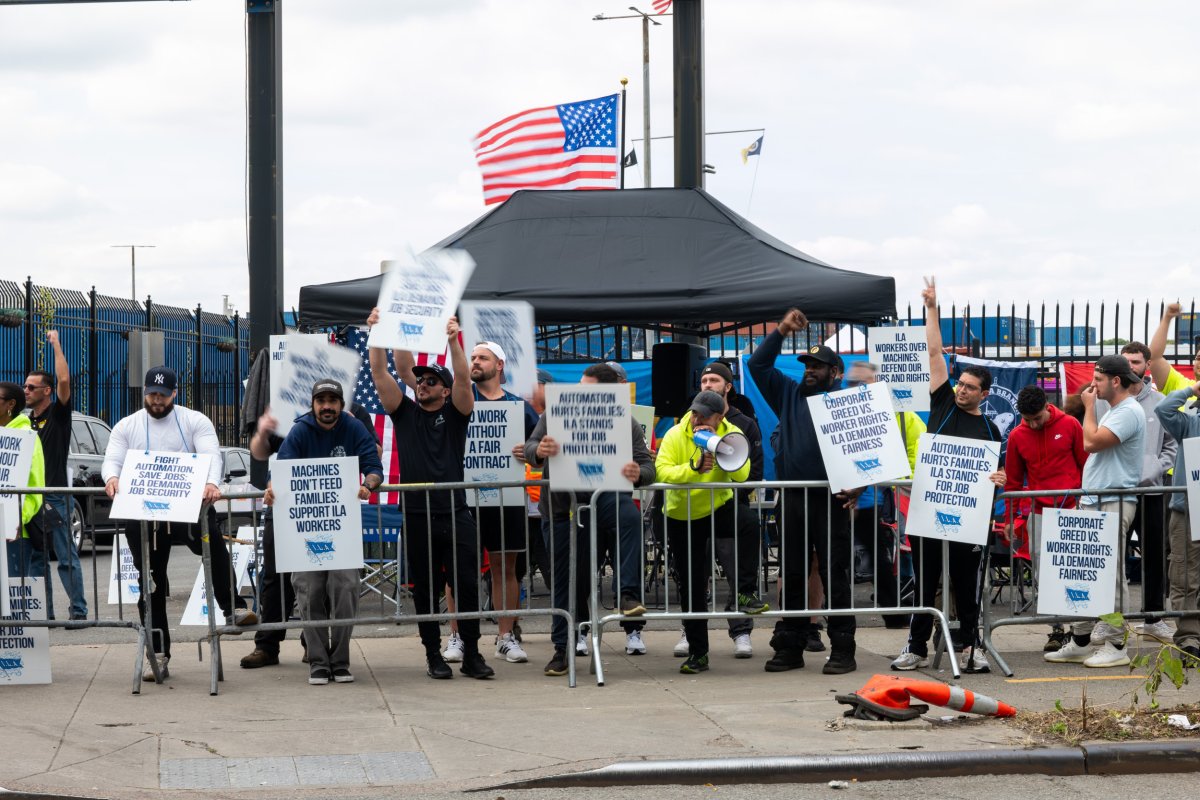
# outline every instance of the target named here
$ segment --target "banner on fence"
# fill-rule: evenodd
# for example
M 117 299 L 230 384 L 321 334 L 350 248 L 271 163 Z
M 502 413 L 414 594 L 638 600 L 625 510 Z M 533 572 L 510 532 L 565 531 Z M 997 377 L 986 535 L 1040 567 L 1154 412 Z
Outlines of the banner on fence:
M 278 370 L 278 378 L 272 370 L 270 392 L 272 412 L 278 421 L 277 435 L 286 436 L 296 419 L 311 410 L 313 385 L 322 380 L 331 379 L 341 383 L 348 406 L 354 395 L 361 361 L 358 352 L 332 343 L 324 336 L 293 334 L 287 336 L 282 352 L 283 357 Z
M 108 597 L 107 604 L 130 603 L 136 603 L 140 595 L 139 575 L 126 537 L 123 533 L 117 535 L 114 545 L 115 554 L 110 563 L 110 576 Z
M 1121 550 L 1118 546 L 1120 521 L 1117 513 L 1085 511 L 1077 509 L 1046 509 L 1042 515 L 1037 614 L 1095 617 L 1115 611 L 1116 585 Z
M 985 545 L 990 529 L 995 488 L 988 476 L 997 470 L 1000 444 L 995 442 L 926 433 L 919 438 L 917 461 L 913 479 L 906 532 L 910 535 Z
M 475 402 L 473 414 L 467 430 L 467 440 L 464 458 L 464 481 L 493 483 L 525 480 L 524 463 L 513 457 L 513 448 L 524 445 L 524 403 L 520 401 Z M 524 506 L 524 489 L 517 487 L 501 489 L 480 489 L 470 494 L 478 494 L 478 506 Z M 474 506 L 475 498 L 468 496 L 468 502 Z
M 504 386 L 514 393 L 527 397 L 532 395 L 537 381 L 533 307 L 526 301 L 464 301 L 459 303 L 459 317 L 467 354 L 478 342 L 489 341 L 498 344 L 505 354 Z
M 1039 365 L 1038 361 L 1006 362 L 980 359 L 963 356 L 955 356 L 951 363 L 953 369 L 952 376 L 957 378 L 963 368 L 971 365 L 985 367 L 992 375 L 992 384 L 988 394 L 979 407 L 998 428 L 1004 441 L 1021 420 L 1016 408 L 1016 396 L 1027 385 L 1036 384 Z
M 276 568 L 278 573 L 362 569 L 363 563 L 361 508 L 358 493 L 360 475 L 357 457 L 346 458 L 277 460 L 272 475 L 272 485 L 276 498 L 273 515 L 275 535 Z
M 888 387 L 880 382 L 838 391 L 819 394 L 807 398 L 831 489 L 835 492 L 907 477 L 910 471 L 905 446 L 899 430 Z
M 1189 507 L 1190 535 L 1191 541 L 1200 541 L 1200 438 L 1187 438 L 1182 443 L 1187 470 L 1186 480 L 1188 509 Z
M 889 388 L 896 411 L 930 411 L 929 387 L 930 383 L 929 360 L 926 342 L 926 328 L 922 326 L 912 327 L 888 327 L 868 328 L 868 359 L 879 367 L 878 380 Z
M 10 608 L 0 618 L 0 685 L 10 685 L 51 684 L 50 643 L 49 629 L 45 627 L 27 627 L 21 624 L 24 620 L 46 620 L 44 579 L 40 578 L 26 578 L 19 581 L 11 581 L 7 587 L 6 599 Z
M 187 605 L 181 619 L 180 625 L 198 625 L 209 626 L 209 608 L 216 607 L 220 610 L 218 603 L 205 592 L 204 570 L 201 562 Z M 248 583 L 248 568 L 254 559 L 254 546 L 250 544 L 234 544 L 229 548 L 234 576 L 235 591 L 240 590 Z M 224 624 L 224 620 L 218 620 L 217 625 Z
M 114 519 L 124 519 L 194 523 L 198 521 L 204 488 L 208 478 L 212 456 L 207 454 L 181 453 L 130 450 L 127 454 L 120 474 L 118 491 L 112 502 L 110 517 Z
M 630 400 L 627 387 L 621 384 L 546 384 L 547 435 L 558 441 L 560 453 L 549 459 L 549 479 L 554 490 L 594 491 L 600 489 L 630 491 L 633 485 L 621 473 L 623 466 L 632 460 Z
M 456 249 L 431 250 L 404 260 L 383 261 L 384 274 L 378 300 L 379 322 L 370 329 L 368 346 L 439 355 L 446 349 L 446 321 L 453 315 L 476 264 L 465 250 Z

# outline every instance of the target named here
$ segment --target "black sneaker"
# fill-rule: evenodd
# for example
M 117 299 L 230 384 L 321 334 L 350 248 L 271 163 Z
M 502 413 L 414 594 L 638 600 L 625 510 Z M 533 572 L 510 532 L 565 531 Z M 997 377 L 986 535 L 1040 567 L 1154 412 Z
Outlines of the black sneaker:
M 310 672 L 310 676 L 307 682 L 311 685 L 327 685 L 330 681 L 331 674 L 327 668 L 321 667 L 314 667 Z
M 277 652 L 273 653 L 263 650 L 257 647 L 253 652 L 242 658 L 240 662 L 240 667 L 248 669 L 252 669 L 275 665 L 279 665 L 279 656 Z
M 1065 630 L 1055 629 L 1048 635 L 1048 639 L 1043 648 L 1043 652 L 1056 652 L 1070 640 L 1070 636 Z
M 755 594 L 750 594 L 738 594 L 737 599 L 737 606 L 739 612 L 752 615 L 760 614 L 770 610 L 770 605 Z
M 825 663 L 822 669 L 823 674 L 830 675 L 844 674 L 855 671 L 857 667 L 853 652 L 834 648 Z
M 556 649 L 551 659 L 544 667 L 544 674 L 547 676 L 562 676 L 568 674 L 569 671 L 566 652 L 564 649 Z
M 626 616 L 640 616 L 644 614 L 646 610 L 644 605 L 635 596 L 628 594 L 622 594 L 620 606 L 622 614 Z
M 436 652 L 431 654 L 427 655 L 427 675 L 433 679 L 442 680 L 453 679 L 453 674 L 452 670 L 440 653 Z
M 709 656 L 706 654 L 700 656 L 690 655 L 681 666 L 679 671 L 683 674 L 697 674 L 709 670 Z
M 776 650 L 772 658 L 765 663 L 764 668 L 766 672 L 781 672 L 804 667 L 804 655 L 803 650 Z
M 494 671 L 486 662 L 481 654 L 477 652 L 465 655 L 460 671 L 463 674 L 469 677 L 479 679 L 487 679 L 494 676 Z
M 66 630 L 79 630 L 85 628 L 88 621 L 88 616 L 85 614 L 72 613 L 70 616 L 68 623 L 64 626 Z
M 349 670 L 345 668 L 340 668 L 333 670 L 332 677 L 335 683 L 349 683 L 354 682 L 355 678 Z
M 804 649 L 809 652 L 822 652 L 827 649 L 821 637 L 819 628 L 812 628 L 806 633 L 806 637 Z

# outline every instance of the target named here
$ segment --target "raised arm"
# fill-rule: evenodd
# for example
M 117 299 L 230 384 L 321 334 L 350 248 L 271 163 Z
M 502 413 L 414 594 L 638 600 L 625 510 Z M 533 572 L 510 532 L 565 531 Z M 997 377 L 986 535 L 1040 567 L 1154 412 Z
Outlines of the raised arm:
M 59 403 L 70 408 L 71 394 L 70 367 L 61 346 L 57 330 L 51 330 L 46 333 L 47 342 L 52 346 L 55 372 L 56 394 Z
M 780 355 L 784 338 L 808 327 L 808 320 L 799 309 L 793 308 L 788 310 L 778 325 L 776 330 L 766 336 L 754 351 L 748 362 L 748 369 L 752 379 L 773 411 L 778 415 L 781 411 L 786 390 L 793 381 L 775 367 L 776 358 Z
M 387 370 L 386 349 L 371 347 L 368 354 L 372 377 L 381 403 L 388 415 L 395 411 L 405 399 L 404 391 Z M 374 308 L 367 320 L 368 329 L 378 322 L 379 312 L 378 308 Z M 414 380 L 412 374 L 412 356 L 408 354 L 409 358 L 407 369 L 409 380 Z M 397 359 L 397 371 L 400 372 L 400 365 Z
M 452 317 L 448 320 L 446 329 L 454 381 L 451 394 L 451 401 L 459 412 L 465 416 L 470 416 L 473 410 L 474 397 L 467 358 L 459 337 L 460 330 L 457 317 Z
M 926 311 L 926 332 L 927 348 L 930 365 L 930 392 L 934 391 L 948 381 L 948 372 L 945 360 L 943 356 L 943 342 L 940 324 L 940 319 L 937 302 L 936 281 L 935 277 L 931 276 L 925 279 L 926 287 L 922 292 L 922 298 Z
M 1167 305 L 1158 326 L 1149 343 L 1151 354 L 1150 366 L 1152 378 L 1156 386 L 1161 390 L 1169 376 L 1171 368 L 1165 357 L 1165 351 L 1171 323 L 1182 314 L 1182 306 L 1178 301 Z

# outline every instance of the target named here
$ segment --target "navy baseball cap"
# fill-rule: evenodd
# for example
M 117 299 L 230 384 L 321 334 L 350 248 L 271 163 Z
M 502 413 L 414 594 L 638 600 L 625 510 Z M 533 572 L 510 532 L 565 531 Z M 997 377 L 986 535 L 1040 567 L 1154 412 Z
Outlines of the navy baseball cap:
M 811 362 L 820 363 L 840 368 L 843 368 L 843 363 L 841 358 L 830 348 L 824 345 L 811 346 L 806 352 L 797 356 L 798 360 L 806 364 Z
M 414 376 L 419 378 L 423 375 L 428 374 L 433 374 L 440 380 L 445 387 L 451 388 L 453 383 L 453 374 L 449 369 L 442 365 L 434 364 L 414 366 L 412 370 Z
M 150 369 L 145 375 L 144 388 L 144 394 L 157 394 L 169 396 L 177 389 L 177 377 L 175 371 L 165 366 L 158 366 Z

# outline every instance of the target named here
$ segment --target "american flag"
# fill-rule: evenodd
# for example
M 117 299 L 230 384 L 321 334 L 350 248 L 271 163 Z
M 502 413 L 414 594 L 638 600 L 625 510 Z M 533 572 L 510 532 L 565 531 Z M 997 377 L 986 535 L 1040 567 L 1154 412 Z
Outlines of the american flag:
M 617 117 L 619 95 L 615 94 L 591 100 L 533 109 L 509 116 L 481 131 L 474 139 L 476 159 L 482 173 L 484 198 L 487 205 L 503 202 L 518 189 L 616 189 L 619 163 Z
M 665 14 L 670 8 L 673 0 L 652 0 L 652 4 L 655 14 Z
M 386 484 L 398 484 L 400 479 L 399 455 L 397 450 L 392 421 L 383 407 L 371 373 L 367 344 L 368 332 L 352 326 L 334 337 L 334 342 L 353 349 L 360 354 L 360 367 L 354 387 L 353 401 L 363 406 L 372 417 L 377 437 L 383 447 L 381 457 L 385 470 Z M 448 361 L 448 353 L 437 356 L 416 353 L 415 358 L 418 365 L 436 363 L 445 365 Z M 398 504 L 399 492 L 373 493 L 368 501 L 373 505 L 378 504 L 382 496 L 384 504 Z M 388 355 L 388 373 L 399 382 L 389 350 Z M 405 392 L 412 398 L 413 392 L 406 386 Z

